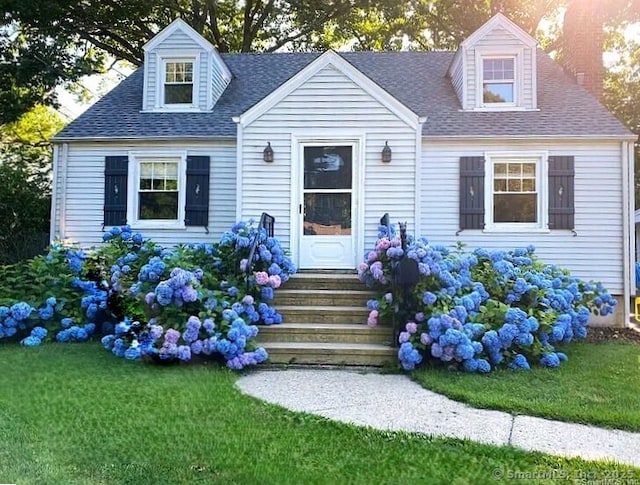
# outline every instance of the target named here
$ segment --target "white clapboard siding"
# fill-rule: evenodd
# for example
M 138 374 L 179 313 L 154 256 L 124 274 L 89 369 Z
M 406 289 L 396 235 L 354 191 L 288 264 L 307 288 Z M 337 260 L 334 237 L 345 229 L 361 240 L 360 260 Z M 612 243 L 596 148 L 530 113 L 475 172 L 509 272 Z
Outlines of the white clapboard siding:
M 464 61 L 464 57 L 459 52 L 454 59 L 454 67 L 451 73 L 451 81 L 458 98 L 462 105 L 464 96 L 464 82 L 465 82 L 463 65 Z
M 534 92 L 536 75 L 533 65 L 533 58 L 536 54 L 534 49 L 526 46 L 520 39 L 510 32 L 502 28 L 495 28 L 466 50 L 466 76 L 467 96 L 465 109 L 472 109 L 481 104 L 481 100 L 476 97 L 480 95 L 478 89 L 481 72 L 477 72 L 476 57 L 476 52 L 489 49 L 497 55 L 502 51 L 507 54 L 522 48 L 522 72 L 517 74 L 517 82 L 521 82 L 521 87 L 518 92 L 522 95 L 517 105 L 529 109 L 536 109 Z M 520 69 L 517 63 L 516 70 Z
M 209 62 L 211 63 L 212 70 L 211 81 L 211 104 L 215 105 L 218 100 L 219 100 L 230 81 L 230 79 L 225 79 L 225 74 L 222 69 L 220 65 L 211 58 Z M 219 62 L 223 62 L 221 58 Z
M 66 174 L 63 167 L 58 171 L 57 192 L 62 195 L 63 178 L 66 179 L 64 210 L 56 206 L 56 214 L 59 219 L 64 213 L 64 221 L 56 221 L 57 234 L 52 236 L 70 239 L 86 247 L 98 244 L 102 241 L 104 182 L 104 164 L 106 156 L 125 156 L 130 151 L 156 150 L 166 148 L 186 150 L 188 155 L 207 155 L 211 160 L 210 183 L 209 234 L 201 227 L 189 227 L 181 230 L 149 229 L 142 230 L 143 235 L 165 245 L 171 245 L 187 242 L 216 242 L 223 232 L 230 229 L 235 222 L 236 200 L 236 146 L 233 142 L 187 143 L 122 144 L 115 143 L 70 143 L 69 147 Z M 61 197 L 56 202 L 60 207 Z M 64 227 L 64 233 L 59 232 Z
M 421 197 L 421 232 L 430 242 L 449 246 L 461 242 L 472 248 L 479 247 L 509 249 L 534 244 L 540 257 L 546 262 L 558 264 L 571 270 L 573 274 L 585 279 L 602 281 L 612 293 L 619 294 L 623 293 L 623 225 L 622 170 L 619 144 L 614 142 L 585 142 L 579 143 L 557 142 L 509 144 L 489 141 L 482 143 L 425 141 L 422 148 L 421 175 L 422 184 Z M 575 156 L 575 237 L 569 230 L 556 230 L 549 233 L 508 234 L 486 233 L 480 230 L 465 230 L 456 236 L 459 226 L 459 165 L 461 156 L 482 156 L 485 151 L 497 151 L 502 150 L 547 150 L 550 156 Z
M 145 52 L 144 75 L 144 90 L 143 109 L 148 110 L 153 109 L 155 106 L 157 91 L 157 81 L 158 57 L 155 52 Z
M 263 210 L 276 217 L 276 234 L 288 249 L 295 235 L 291 234 L 291 205 L 298 195 L 295 191 L 301 190 L 291 178 L 292 142 L 292 137 L 327 139 L 326 133 L 331 133 L 330 138 L 346 138 L 357 134 L 365 138 L 364 160 L 354 160 L 363 167 L 364 191 L 359 194 L 360 204 L 364 203 L 364 220 L 365 240 L 361 252 L 375 242 L 379 220 L 386 211 L 396 220 L 408 221 L 412 226 L 415 216 L 415 180 L 416 132 L 395 114 L 337 69 L 330 65 L 321 70 L 245 128 L 243 132 L 242 175 L 242 193 L 239 210 L 242 218 L 258 217 Z M 381 163 L 381 151 L 387 140 L 393 152 L 391 164 Z M 269 141 L 274 151 L 274 163 L 263 162 L 263 151 Z

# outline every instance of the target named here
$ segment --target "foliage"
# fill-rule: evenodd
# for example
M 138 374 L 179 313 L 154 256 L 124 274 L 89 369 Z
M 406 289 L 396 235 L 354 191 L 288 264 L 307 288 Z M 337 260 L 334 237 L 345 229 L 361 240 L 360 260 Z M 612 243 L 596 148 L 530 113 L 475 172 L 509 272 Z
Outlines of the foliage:
M 8 306 L 0 307 L 0 338 L 20 339 L 24 346 L 36 346 L 48 338 L 64 342 L 85 340 L 98 328 L 103 335 L 102 344 L 115 355 L 131 359 L 141 358 L 166 363 L 208 358 L 221 360 L 234 370 L 262 362 L 267 358 L 266 352 L 251 342 L 258 332 L 257 324 L 281 323 L 282 317 L 268 302 L 273 299 L 273 292 L 297 270 L 274 237 L 268 237 L 264 229 L 258 230 L 253 223 L 239 222 L 216 244 L 183 245 L 172 249 L 164 248 L 126 226 L 113 228 L 104 234 L 102 246 L 88 252 L 73 245 L 54 244 L 47 255 L 19 265 L 3 268 L 7 290 L 3 302 Z M 247 272 L 249 252 L 257 237 L 258 243 L 251 272 Z
M 369 325 L 375 325 L 380 318 L 389 319 L 401 309 L 398 357 L 404 370 L 411 370 L 426 360 L 440 361 L 452 368 L 472 372 L 487 372 L 502 364 L 514 369 L 529 369 L 535 362 L 546 367 L 558 367 L 567 355 L 554 350 L 554 344 L 569 343 L 574 338 L 585 338 L 591 310 L 605 315 L 613 311 L 616 302 L 599 283 L 588 283 L 570 276 L 569 272 L 556 266 L 543 264 L 535 255 L 533 246 L 508 252 L 479 249 L 470 254 L 460 251 L 451 252 L 445 248 L 431 245 L 423 238 L 410 241 L 406 248 L 406 257 L 416 261 L 421 278 L 408 296 L 397 290 L 392 291 L 392 269 L 405 254 L 399 237 L 388 238 L 385 228 L 381 227 L 378 242 L 358 269 L 360 280 L 377 289 L 381 297 L 369 302 Z
M 618 55 L 618 61 L 606 72 L 604 86 L 603 101 L 607 108 L 619 118 L 633 133 L 640 136 L 640 68 L 640 43 L 624 37 L 621 31 L 610 35 L 608 48 Z M 635 147 L 635 207 L 640 209 L 640 143 L 636 142 Z
M 62 120 L 47 108 L 39 106 L 21 117 L 18 121 L 0 127 L 0 217 L 5 225 L 5 230 L 0 236 L 0 264 L 12 263 L 42 253 L 49 242 L 50 199 L 51 189 L 51 148 L 50 139 L 63 125 Z

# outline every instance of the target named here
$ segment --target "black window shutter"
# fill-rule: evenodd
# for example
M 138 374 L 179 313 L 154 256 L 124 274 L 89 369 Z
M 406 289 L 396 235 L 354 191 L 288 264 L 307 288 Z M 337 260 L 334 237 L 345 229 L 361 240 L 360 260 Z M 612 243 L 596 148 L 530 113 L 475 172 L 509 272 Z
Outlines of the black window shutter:
M 127 192 L 128 170 L 128 156 L 107 156 L 105 159 L 105 167 L 104 178 L 105 182 L 104 203 L 104 226 L 114 226 L 125 225 L 127 221 Z
M 187 160 L 185 225 L 190 226 L 202 226 L 206 228 L 208 227 L 209 204 L 210 156 L 188 156 Z
M 548 160 L 549 200 L 549 229 L 574 229 L 574 177 L 575 173 L 573 156 L 550 156 Z
M 460 230 L 471 229 L 484 229 L 485 212 L 484 203 L 484 157 L 460 157 L 460 208 L 459 212 L 460 220 Z

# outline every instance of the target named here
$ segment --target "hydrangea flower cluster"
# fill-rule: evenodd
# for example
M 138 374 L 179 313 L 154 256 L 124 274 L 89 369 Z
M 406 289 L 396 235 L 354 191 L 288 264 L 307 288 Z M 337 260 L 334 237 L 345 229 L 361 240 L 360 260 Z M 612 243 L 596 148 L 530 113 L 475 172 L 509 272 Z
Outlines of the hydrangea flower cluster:
M 34 310 L 27 302 L 17 302 L 10 307 L 0 306 L 0 339 L 12 337 L 22 330 L 26 329 L 31 315 Z
M 480 248 L 469 254 L 429 244 L 425 238 L 415 239 L 410 237 L 405 256 L 417 261 L 420 278 L 409 299 L 403 301 L 409 319 L 395 324 L 405 325 L 398 335 L 398 357 L 403 369 L 410 370 L 426 359 L 440 361 L 453 368 L 471 372 L 488 372 L 500 364 L 515 369 L 529 369 L 532 363 L 555 368 L 566 358 L 565 354 L 555 351 L 554 345 L 570 343 L 574 338 L 585 338 L 591 311 L 604 315 L 613 311 L 616 301 L 601 284 L 585 282 L 570 275 L 568 271 L 539 261 L 532 246 L 511 251 L 491 251 Z M 358 266 L 358 274 L 361 281 L 379 291 L 379 298 L 368 301 L 369 316 L 367 324 L 374 327 L 380 319 L 390 320 L 394 310 L 393 300 L 403 296 L 392 294 L 391 267 L 404 256 L 399 237 L 388 238 L 382 231 L 374 249 L 365 255 L 365 261 Z
M 217 359 L 236 369 L 263 362 L 267 357 L 265 350 L 256 347 L 253 341 L 258 330 L 254 324 L 276 324 L 282 322 L 282 316 L 268 302 L 273 299 L 274 293 L 296 269 L 276 238 L 269 237 L 251 221 L 238 223 L 215 244 L 187 244 L 168 249 L 142 237 L 128 226 L 110 228 L 103 236 L 104 245 L 96 249 L 83 250 L 67 242 L 52 244 L 48 256 L 36 264 L 48 274 L 53 296 L 36 309 L 24 302 L 0 309 L 0 337 L 22 341 L 24 346 L 35 346 L 47 338 L 62 342 L 85 341 L 101 327 L 104 345 L 116 355 L 129 359 L 137 359 L 146 356 L 155 361 L 191 361 L 196 357 Z M 260 241 L 252 263 L 253 273 L 247 276 L 248 255 L 257 237 Z
M 265 361 L 269 357 L 263 348 L 250 348 L 249 343 L 258 333 L 258 328 L 254 325 L 247 325 L 235 310 L 228 308 L 222 312 L 220 322 L 217 326 L 213 318 L 201 319 L 194 315 L 189 317 L 182 332 L 174 328 L 165 329 L 154 321 L 145 326 L 126 320 L 117 324 L 114 335 L 108 335 L 102 338 L 103 346 L 117 356 L 132 360 L 146 356 L 161 361 L 179 361 L 188 362 L 195 358 L 222 358 L 230 369 L 238 370 L 250 365 L 256 365 Z

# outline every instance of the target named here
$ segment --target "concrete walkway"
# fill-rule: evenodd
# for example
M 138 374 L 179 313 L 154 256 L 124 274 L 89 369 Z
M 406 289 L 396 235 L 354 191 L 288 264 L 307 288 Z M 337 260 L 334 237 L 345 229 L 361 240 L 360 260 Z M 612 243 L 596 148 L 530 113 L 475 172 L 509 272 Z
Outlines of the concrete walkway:
M 640 433 L 611 430 L 526 416 L 512 415 L 504 412 L 475 409 L 425 389 L 405 376 L 337 370 L 298 369 L 281 371 L 275 370 L 258 371 L 240 378 L 236 384 L 243 393 L 294 411 L 306 412 L 342 422 L 384 430 L 405 431 L 464 439 L 495 445 L 509 445 L 529 450 L 570 457 L 580 457 L 590 460 L 605 459 L 640 467 Z

